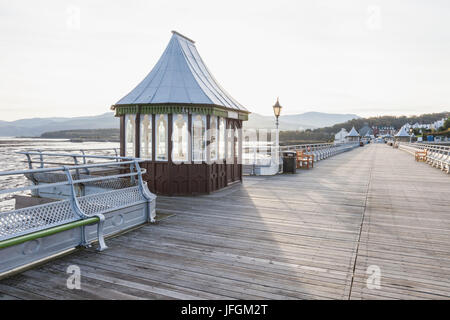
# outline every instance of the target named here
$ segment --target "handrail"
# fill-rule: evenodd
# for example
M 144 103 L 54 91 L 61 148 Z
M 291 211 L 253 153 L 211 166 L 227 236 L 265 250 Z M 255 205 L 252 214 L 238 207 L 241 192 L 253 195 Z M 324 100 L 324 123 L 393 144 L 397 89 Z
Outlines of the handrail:
M 123 159 L 131 159 L 131 157 L 112 156 L 102 155 L 87 155 L 72 153 L 59 153 L 43 152 L 23 151 L 19 151 L 18 154 L 40 155 L 45 155 L 57 157 L 70 157 L 74 156 L 79 157 L 93 158 L 112 159 L 118 159 L 116 158 Z
M 399 148 L 409 153 L 416 156 L 416 161 L 420 160 L 429 164 L 433 167 L 438 168 L 445 172 L 450 173 L 450 146 L 437 145 L 420 143 L 400 143 Z M 423 158 L 419 158 L 418 152 L 422 152 L 424 154 Z
M 314 161 L 318 161 L 328 157 L 330 155 L 338 153 L 344 148 L 347 148 L 359 145 L 359 142 L 351 142 L 339 144 L 329 143 L 301 144 L 296 145 L 278 146 L 273 145 L 273 141 L 268 141 L 264 143 L 258 142 L 244 142 L 243 147 L 243 165 L 252 166 L 252 172 L 256 172 L 256 167 L 271 167 L 282 164 L 280 159 L 282 152 L 287 151 L 305 150 L 309 154 L 317 153 L 318 155 Z
M 77 165 L 65 166 L 45 168 L 31 169 L 20 170 L 8 171 L 1 171 L 0 176 L 12 175 L 19 174 L 36 173 L 40 173 L 56 171 L 63 171 L 66 167 L 71 170 L 87 168 L 102 167 L 113 166 L 117 166 L 129 164 L 132 164 L 136 162 L 142 162 L 146 160 L 142 159 L 134 159 L 136 160 L 131 160 L 119 162 L 119 163 L 115 162 L 99 163 L 93 164 Z
M 119 162 L 121 160 L 129 160 L 135 158 L 129 157 L 125 157 L 119 156 L 117 150 L 115 150 L 115 156 L 101 155 L 87 155 L 84 149 L 79 150 L 82 153 L 64 153 L 44 152 L 38 149 L 35 151 L 20 151 L 16 153 L 26 155 L 29 169 L 33 169 L 33 163 L 36 163 L 40 165 L 40 168 L 42 168 L 47 164 L 57 165 L 61 165 L 62 163 L 53 162 L 45 161 L 43 156 L 58 158 L 72 158 L 74 166 L 79 164 L 78 158 L 82 158 L 82 163 L 87 164 L 86 159 L 92 159 L 115 160 L 115 162 Z M 33 159 L 32 156 L 38 156 L 38 159 Z
M 112 147 L 113 148 L 88 148 L 84 149 L 70 148 L 65 148 L 49 149 L 45 149 L 46 152 L 52 151 L 51 152 L 61 151 L 66 152 L 79 151 L 82 153 L 93 151 L 104 151 L 109 150 L 113 151 L 116 156 L 118 156 L 120 148 L 116 148 Z M 43 151 L 40 149 L 31 149 L 31 151 L 39 152 Z
M 400 142 L 400 145 L 403 145 L 419 149 L 430 149 L 441 150 L 450 151 L 450 146 L 440 145 L 433 144 L 427 143 L 422 143 L 416 142 L 412 143 L 406 142 Z
M 65 185 L 69 185 L 81 183 L 93 182 L 98 181 L 115 179 L 123 177 L 130 177 L 139 175 L 139 172 L 131 172 L 133 173 L 122 174 L 107 176 L 99 176 L 95 178 L 81 179 L 69 181 L 50 183 L 41 184 L 37 185 L 30 185 L 22 187 L 12 188 L 0 190 L 0 194 L 7 194 L 12 193 L 29 190 L 34 190 L 44 188 L 59 186 Z M 145 169 L 142 169 L 142 173 L 146 174 L 145 173 Z
M 12 238 L 0 241 L 0 249 L 20 244 L 29 241 L 48 236 L 68 230 L 83 226 L 94 224 L 100 221 L 99 217 L 90 217 L 92 218 L 82 219 L 72 222 L 54 227 L 42 230 Z

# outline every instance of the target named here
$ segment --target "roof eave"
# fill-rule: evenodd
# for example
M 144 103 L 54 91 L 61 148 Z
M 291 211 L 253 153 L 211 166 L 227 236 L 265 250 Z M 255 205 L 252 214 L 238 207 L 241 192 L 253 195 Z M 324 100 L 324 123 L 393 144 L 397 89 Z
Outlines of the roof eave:
M 210 104 L 188 103 L 174 103 L 168 102 L 166 103 L 147 103 L 125 104 L 117 104 L 110 106 L 111 110 L 114 110 L 119 107 L 141 106 L 168 106 L 173 105 L 177 106 L 194 107 L 202 106 L 203 107 L 220 108 L 228 111 L 245 113 L 247 114 L 251 114 L 251 112 L 247 110 L 237 109 L 215 104 Z

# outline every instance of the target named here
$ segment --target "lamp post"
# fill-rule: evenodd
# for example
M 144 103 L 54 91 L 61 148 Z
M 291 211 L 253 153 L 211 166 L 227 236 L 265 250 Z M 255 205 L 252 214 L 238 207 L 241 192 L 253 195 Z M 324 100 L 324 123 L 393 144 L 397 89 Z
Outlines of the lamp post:
M 409 129 L 410 133 L 410 143 L 412 143 L 413 128 L 411 128 Z
M 277 96 L 277 100 L 274 106 L 273 107 L 274 114 L 276 118 L 276 147 L 275 145 L 276 151 L 276 155 L 275 155 L 278 162 L 279 164 L 279 156 L 278 152 L 279 148 L 279 119 L 278 121 L 281 111 L 282 107 L 279 103 L 279 99 Z
M 278 132 L 279 122 L 278 120 L 281 112 L 281 110 L 282 106 L 279 103 L 279 98 L 277 98 L 277 100 L 274 106 L 273 105 L 274 114 L 276 118 L 276 126 Z

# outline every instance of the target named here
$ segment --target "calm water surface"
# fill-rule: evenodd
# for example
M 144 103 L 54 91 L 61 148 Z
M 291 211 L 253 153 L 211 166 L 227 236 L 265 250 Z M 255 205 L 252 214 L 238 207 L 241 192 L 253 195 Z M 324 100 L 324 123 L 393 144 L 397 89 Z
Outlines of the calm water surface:
M 101 151 L 91 152 L 90 154 L 106 153 L 112 155 L 113 153 L 113 148 L 119 148 L 119 143 L 113 142 L 91 142 L 75 143 L 68 140 L 50 139 L 14 138 L 0 137 L 0 171 L 21 170 L 28 169 L 25 156 L 16 153 L 20 151 L 31 151 L 35 150 L 50 151 L 56 150 L 65 151 L 70 151 L 78 154 L 80 149 L 89 149 L 110 148 L 110 151 Z M 22 175 L 0 177 L 0 190 L 27 185 L 29 181 Z M 14 208 L 14 201 L 11 194 L 4 194 L 0 196 L 0 212 L 4 211 L 8 211 Z M 30 193 L 25 191 L 25 194 Z

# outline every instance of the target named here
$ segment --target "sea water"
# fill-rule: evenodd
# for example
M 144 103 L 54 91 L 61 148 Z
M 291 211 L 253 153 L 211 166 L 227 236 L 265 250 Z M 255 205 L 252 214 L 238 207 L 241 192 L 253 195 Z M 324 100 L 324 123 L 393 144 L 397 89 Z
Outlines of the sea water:
M 0 171 L 23 170 L 28 169 L 28 165 L 25 155 L 16 153 L 22 151 L 36 151 L 34 150 L 79 153 L 81 149 L 87 150 L 92 149 L 109 149 L 107 150 L 91 152 L 86 154 L 100 154 L 115 155 L 113 148 L 119 148 L 119 143 L 115 142 L 87 142 L 79 143 L 64 139 L 50 139 L 28 138 L 16 138 L 0 137 Z M 22 175 L 8 176 L 0 177 L 0 190 L 28 185 L 29 181 Z M 14 209 L 15 200 L 12 198 L 13 194 L 2 194 L 0 197 L 0 212 L 8 211 Z M 22 192 L 21 194 L 28 194 L 31 192 Z

